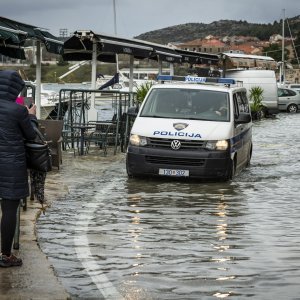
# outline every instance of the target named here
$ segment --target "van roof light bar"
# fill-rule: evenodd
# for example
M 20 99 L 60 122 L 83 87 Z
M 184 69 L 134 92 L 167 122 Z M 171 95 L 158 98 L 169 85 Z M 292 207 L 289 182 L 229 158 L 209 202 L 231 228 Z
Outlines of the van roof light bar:
M 158 75 L 157 78 L 157 80 L 162 81 L 179 81 L 193 83 L 210 83 L 229 84 L 234 84 L 237 82 L 233 79 L 228 78 L 210 77 L 203 77 L 189 76 L 191 75 L 185 76 L 181 76 L 163 75 Z

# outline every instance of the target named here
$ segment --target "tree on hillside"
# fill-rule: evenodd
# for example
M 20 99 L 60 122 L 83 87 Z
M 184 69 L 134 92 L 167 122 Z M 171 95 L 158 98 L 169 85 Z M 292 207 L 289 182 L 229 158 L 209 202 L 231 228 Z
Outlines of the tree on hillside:
M 272 44 L 268 47 L 264 47 L 263 49 L 263 53 L 264 55 L 272 57 L 275 61 L 281 61 L 282 59 L 282 47 L 278 44 Z M 284 55 L 286 61 L 288 58 L 288 51 L 289 50 L 285 49 L 285 52 Z

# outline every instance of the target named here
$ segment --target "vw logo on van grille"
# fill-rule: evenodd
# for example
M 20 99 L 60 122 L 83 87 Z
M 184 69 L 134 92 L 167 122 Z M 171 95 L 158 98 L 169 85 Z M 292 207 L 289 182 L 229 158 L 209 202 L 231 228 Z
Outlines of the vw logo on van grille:
M 171 148 L 174 150 L 179 150 L 181 146 L 181 144 L 179 140 L 173 140 L 171 143 Z

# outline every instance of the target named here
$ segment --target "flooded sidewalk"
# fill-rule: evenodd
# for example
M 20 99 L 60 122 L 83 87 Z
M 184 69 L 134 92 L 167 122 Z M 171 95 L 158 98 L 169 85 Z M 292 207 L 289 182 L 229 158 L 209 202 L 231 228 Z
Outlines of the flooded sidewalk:
M 0 271 L 2 282 L 0 299 L 88 299 L 134 299 L 139 300 L 166 299 L 216 299 L 229 297 L 236 299 L 299 299 L 299 280 L 300 274 L 299 243 L 300 223 L 299 218 L 300 142 L 299 135 L 300 121 L 299 114 L 279 114 L 276 118 L 257 121 L 253 127 L 253 155 L 250 166 L 229 182 L 199 182 L 181 181 L 159 178 L 144 179 L 128 178 L 126 174 L 124 153 L 114 155 L 110 151 L 107 157 L 90 151 L 88 155 L 74 157 L 72 152 L 65 152 L 61 170 L 50 173 L 47 179 L 46 193 L 48 202 L 53 204 L 37 219 L 36 235 L 34 235 L 33 224 L 40 205 L 35 204 L 22 214 L 20 255 L 24 260 L 24 267 Z M 24 217 L 28 212 L 34 216 L 26 222 Z
M 277 118 L 267 119 L 256 122 L 253 127 L 253 155 L 250 166 L 229 182 L 214 182 L 182 181 L 165 178 L 128 178 L 125 171 L 124 155 L 120 161 L 78 163 L 77 159 L 72 160 L 72 179 L 74 183 L 68 182 L 69 194 L 60 201 L 55 201 L 46 215 L 39 218 L 37 224 L 37 234 L 40 246 L 52 264 L 60 281 L 73 299 L 128 299 L 145 300 L 218 299 L 223 298 L 246 299 L 299 299 L 299 279 L 300 275 L 299 242 L 296 238 L 300 232 L 299 210 L 300 150 L 299 135 L 300 121 L 299 114 L 278 114 Z
M 12 299 L 16 300 L 20 299 L 24 300 L 29 299 L 61 299 L 71 299 L 71 298 L 61 283 L 57 278 L 52 266 L 45 254 L 41 250 L 38 243 L 35 230 L 35 224 L 41 213 L 41 205 L 36 201 L 31 201 L 27 199 L 27 210 L 21 209 L 20 242 L 20 249 L 13 251 L 23 259 L 23 267 L 1 268 L 0 293 L 0 299 Z M 56 169 L 47 174 L 45 193 L 48 208 L 55 201 L 59 201 L 67 195 L 72 187 L 80 182 L 84 177 L 92 172 L 96 172 L 100 174 L 110 164 L 115 161 L 122 159 L 124 154 L 113 155 L 110 153 L 105 158 L 102 153 L 94 152 L 84 156 L 73 156 L 73 151 L 63 152 L 63 164 L 58 172 Z M 46 207 L 46 214 L 49 212 Z

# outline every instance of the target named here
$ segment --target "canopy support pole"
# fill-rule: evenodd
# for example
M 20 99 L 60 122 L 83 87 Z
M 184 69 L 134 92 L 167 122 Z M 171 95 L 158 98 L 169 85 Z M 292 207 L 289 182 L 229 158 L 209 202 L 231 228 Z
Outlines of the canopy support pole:
M 96 89 L 96 81 L 97 63 L 97 43 L 96 39 L 93 39 L 92 59 L 91 85 L 91 89 L 94 90 Z M 89 111 L 88 109 L 89 114 L 88 116 L 88 120 L 96 120 L 97 122 L 97 112 L 95 108 L 95 93 L 91 93 L 91 103 Z
M 130 101 L 130 105 L 133 105 L 133 94 L 132 96 L 133 88 L 133 72 L 134 60 L 134 56 L 132 55 L 130 55 L 130 62 L 129 79 L 129 85 Z
M 174 76 L 174 64 L 172 63 L 170 63 L 170 75 L 173 76 Z
M 160 58 L 158 56 L 158 74 L 161 75 L 162 75 L 162 62 Z
M 96 77 L 97 61 L 97 43 L 94 39 L 93 41 L 93 45 L 92 56 L 92 72 L 91 77 L 92 75 L 91 82 L 91 88 L 94 89 L 96 88 Z
M 129 91 L 132 92 L 133 90 L 133 70 L 134 62 L 134 58 L 131 54 L 130 56 L 130 63 L 129 78 Z
M 36 42 L 36 88 L 35 95 L 36 113 L 37 119 L 40 119 L 41 117 L 41 43 L 38 39 Z

